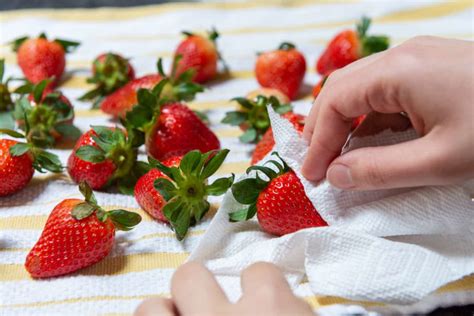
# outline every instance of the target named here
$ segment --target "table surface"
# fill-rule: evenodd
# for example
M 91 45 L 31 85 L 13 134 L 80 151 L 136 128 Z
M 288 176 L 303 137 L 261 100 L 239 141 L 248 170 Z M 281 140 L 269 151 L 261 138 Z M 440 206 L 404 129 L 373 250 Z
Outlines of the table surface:
M 77 97 L 91 87 L 86 83 L 91 60 L 100 53 L 111 50 L 130 57 L 138 75 L 154 72 L 157 56 L 165 57 L 165 68 L 169 67 L 173 50 L 181 38 L 179 32 L 184 29 L 201 31 L 215 25 L 222 33 L 218 44 L 232 71 L 229 77 L 222 76 L 208 85 L 209 89 L 189 104 L 193 109 L 206 111 L 210 118 L 212 128 L 220 138 L 223 147 L 231 149 L 231 154 L 218 174 L 243 173 L 248 165 L 252 146 L 239 143 L 240 130 L 219 123 L 225 113 L 236 106 L 227 100 L 233 97 L 241 96 L 258 87 L 253 71 L 256 52 L 275 48 L 281 41 L 293 41 L 307 57 L 308 71 L 300 96 L 294 103 L 296 112 L 307 113 L 311 105 L 310 88 L 320 79 L 314 70 L 315 62 L 328 40 L 339 30 L 352 27 L 357 19 L 364 14 L 375 18 L 371 33 L 388 34 L 394 46 L 416 35 L 425 34 L 473 40 L 472 18 L 473 4 L 467 1 L 455 2 L 399 1 L 395 2 L 353 1 L 346 5 L 339 1 L 260 1 L 249 3 L 225 3 L 169 4 L 128 8 L 75 9 L 63 10 L 24 10 L 0 12 L 1 57 L 6 59 L 6 74 L 18 77 L 22 74 L 16 64 L 16 59 L 5 43 L 24 34 L 34 35 L 44 30 L 51 36 L 78 40 L 83 43 L 76 52 L 68 56 L 67 71 L 59 88 L 73 101 L 76 111 L 76 124 L 83 132 L 91 125 L 110 125 L 115 123 L 98 111 L 89 110 L 90 104 L 77 101 Z M 22 264 L 28 251 L 37 239 L 51 209 L 65 197 L 80 197 L 68 176 L 36 175 L 30 185 L 21 194 L 0 199 L 0 314 L 53 314 L 67 311 L 72 314 L 130 314 L 140 301 L 151 296 L 168 294 L 169 279 L 176 268 L 183 262 L 198 243 L 220 202 L 220 198 L 211 199 L 213 209 L 203 222 L 192 229 L 185 243 L 177 242 L 167 227 L 154 221 L 143 212 L 132 198 L 110 193 L 98 193 L 98 200 L 108 208 L 116 206 L 139 212 L 145 220 L 135 231 L 117 233 L 117 244 L 109 257 L 97 264 L 72 275 L 47 281 L 31 281 Z M 305 298 L 314 308 L 322 311 L 325 307 L 336 304 L 355 304 L 373 309 L 374 303 L 350 302 L 340 298 L 315 296 L 303 285 L 298 294 Z M 474 278 L 470 277 L 442 288 L 433 297 L 442 301 L 462 293 L 474 291 Z M 69 153 L 69 149 L 54 150 L 65 164 Z

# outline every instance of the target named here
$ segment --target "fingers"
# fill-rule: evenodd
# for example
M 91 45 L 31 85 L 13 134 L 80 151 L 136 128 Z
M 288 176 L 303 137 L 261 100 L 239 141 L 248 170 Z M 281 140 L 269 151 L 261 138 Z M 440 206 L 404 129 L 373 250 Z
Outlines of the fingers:
M 368 61 L 364 61 L 361 65 L 355 64 L 336 72 L 330 76 L 324 88 L 316 100 L 315 107 L 319 108 L 317 112 L 307 156 L 303 164 L 302 173 L 308 180 L 319 181 L 325 177 L 327 169 L 332 160 L 338 156 L 349 135 L 352 119 L 364 114 L 374 111 L 384 113 L 396 113 L 402 111 L 399 104 L 394 98 L 397 92 L 397 86 L 392 77 L 389 73 L 393 74 L 397 71 L 388 71 L 382 54 Z M 306 135 L 310 134 L 308 130 Z
M 171 288 L 171 293 L 173 297 L 175 305 L 180 315 L 212 315 L 217 314 L 229 304 L 228 300 L 225 294 L 210 271 L 206 269 L 203 265 L 194 262 L 190 262 L 181 266 L 175 273 L 172 279 Z
M 333 185 L 342 189 L 364 190 L 420 186 L 429 185 L 445 184 L 451 180 L 445 174 L 455 174 L 451 171 L 446 170 L 450 158 L 441 156 L 439 149 L 443 145 L 431 137 L 425 137 L 414 140 L 389 146 L 362 148 L 351 151 L 335 159 L 329 167 L 327 174 L 328 181 Z
M 176 311 L 173 303 L 170 299 L 162 298 L 152 298 L 146 300 L 140 304 L 134 313 L 134 316 L 153 316 L 157 315 L 164 316 L 176 316 L 178 315 Z

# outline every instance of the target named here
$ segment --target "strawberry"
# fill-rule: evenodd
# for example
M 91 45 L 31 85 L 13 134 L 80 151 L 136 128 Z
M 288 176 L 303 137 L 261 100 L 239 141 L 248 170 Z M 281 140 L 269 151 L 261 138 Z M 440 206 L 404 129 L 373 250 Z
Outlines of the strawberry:
M 356 30 L 345 30 L 336 35 L 331 41 L 317 62 L 316 68 L 317 72 L 324 76 L 328 76 L 332 72 L 337 69 L 341 68 L 359 59 L 380 51 L 386 50 L 389 46 L 389 38 L 386 36 L 368 36 L 367 31 L 370 25 L 371 21 L 368 17 L 363 17 L 357 25 Z
M 232 184 L 235 175 L 225 178 L 220 178 L 208 185 L 207 178 L 214 174 L 222 164 L 230 150 L 225 149 L 220 151 L 213 151 L 203 154 L 198 151 L 191 151 L 182 157 L 178 156 L 172 157 L 162 163 L 150 158 L 151 170 L 139 179 L 135 187 L 135 197 L 140 206 L 153 217 L 161 221 L 169 222 L 174 230 L 178 239 L 183 240 L 190 226 L 200 221 L 210 207 L 207 197 L 209 195 L 218 196 L 224 194 Z
M 195 94 L 204 91 L 202 86 L 194 83 L 190 82 L 193 74 L 192 71 L 187 71 L 178 76 L 175 73 L 178 58 L 175 57 L 172 68 L 172 72 L 170 76 L 166 76 L 163 70 L 161 57 L 157 62 L 158 74 L 149 75 L 132 80 L 105 98 L 100 105 L 102 111 L 115 117 L 125 117 L 126 113 L 132 109 L 137 103 L 137 91 L 140 89 L 151 89 L 166 78 L 166 84 L 163 88 L 163 97 L 165 97 L 170 101 L 178 101 L 183 100 L 188 101 L 194 99 Z
M 42 80 L 39 84 L 35 85 L 28 83 L 18 88 L 15 92 L 22 93 L 29 93 L 29 96 L 22 96 L 15 105 L 14 115 L 19 125 L 20 129 L 26 130 L 25 118 L 27 119 L 29 132 L 27 134 L 27 138 L 30 142 L 39 147 L 52 147 L 58 142 L 64 139 L 70 139 L 75 141 L 80 135 L 80 131 L 73 125 L 74 113 L 74 109 L 68 98 L 64 96 L 61 92 L 49 90 L 49 80 Z
M 291 104 L 281 104 L 277 98 L 273 96 L 267 97 L 260 95 L 254 100 L 250 100 L 245 98 L 239 97 L 232 99 L 240 105 L 242 110 L 227 112 L 225 117 L 223 118 L 222 123 L 229 124 L 233 126 L 238 126 L 245 132 L 238 138 L 245 143 L 256 142 L 260 140 L 263 134 L 267 131 L 270 126 L 270 121 L 267 109 L 267 105 L 270 105 L 277 113 L 282 114 L 286 113 L 292 110 Z
M 12 99 L 10 90 L 8 86 L 11 79 L 11 77 L 4 81 L 5 61 L 4 59 L 0 59 L 0 128 L 13 129 L 15 125 L 13 117 L 11 111 L 14 107 L 14 103 Z
M 99 206 L 90 187 L 84 181 L 80 186 L 80 190 L 86 199 L 66 199 L 55 206 L 48 218 L 40 238 L 28 254 L 25 263 L 25 268 L 33 278 L 48 278 L 67 274 L 97 263 L 109 254 L 112 249 L 115 238 L 115 229 L 128 231 L 141 222 L 141 218 L 138 214 L 119 209 L 107 211 Z
M 141 140 L 137 139 L 133 132 L 127 133 L 123 130 L 119 128 L 113 128 L 102 126 L 93 126 L 92 129 L 82 135 L 78 140 L 68 160 L 68 171 L 72 179 L 76 182 L 87 181 L 90 186 L 94 189 L 103 189 L 112 184 L 116 184 L 122 193 L 131 193 L 134 185 L 141 173 L 140 165 L 137 161 L 137 147 L 141 144 Z
M 98 108 L 104 97 L 110 94 L 126 84 L 126 83 L 135 78 L 135 72 L 128 60 L 117 54 L 111 53 L 110 52 L 99 55 L 93 62 L 92 67 L 92 77 L 88 78 L 86 82 L 96 84 L 95 88 L 89 91 L 78 99 L 82 101 L 89 100 L 93 100 L 93 108 Z
M 363 121 L 367 115 L 360 115 L 360 116 L 353 120 L 351 128 L 351 130 L 355 130 Z
M 264 96 L 268 98 L 272 96 L 276 97 L 281 104 L 289 104 L 291 100 L 283 93 L 280 91 L 276 89 L 268 88 L 260 88 L 247 93 L 246 98 L 250 100 L 256 100 L 259 95 L 260 95 Z
M 284 42 L 280 45 L 278 49 L 270 52 L 261 53 L 258 57 L 255 68 L 256 77 L 260 85 L 264 87 L 277 89 L 293 100 L 297 95 L 304 77 L 306 69 L 306 62 L 304 56 L 297 50 L 293 44 Z
M 264 166 L 253 166 L 248 168 L 246 172 L 256 171 L 257 173 L 257 178 L 248 178 L 240 181 L 234 184 L 231 190 L 236 201 L 246 206 L 242 209 L 229 214 L 229 219 L 234 222 L 247 220 L 257 214 L 258 221 L 262 229 L 267 233 L 279 236 L 295 232 L 302 229 L 313 227 L 327 226 L 327 224 L 314 207 L 306 195 L 302 183 L 293 171 L 288 167 L 284 161 L 271 160 L 266 163 L 279 169 L 277 173 L 274 169 Z M 258 173 L 263 173 L 268 180 L 263 180 Z
M 171 102 L 166 98 L 161 98 L 161 93 L 168 84 L 167 80 L 163 80 L 152 90 L 140 89 L 138 92 L 138 105 L 133 108 L 126 116 L 126 120 L 132 129 L 138 130 L 144 134 L 146 147 L 148 154 L 159 160 L 163 160 L 169 157 L 183 155 L 192 150 L 198 149 L 202 152 L 206 152 L 220 148 L 220 143 L 216 136 L 197 115 L 184 104 L 177 102 Z
M 24 143 L 9 139 L 0 139 L 0 197 L 10 195 L 16 193 L 25 187 L 30 181 L 35 170 L 42 172 L 49 171 L 57 173 L 62 172 L 62 168 L 61 163 L 56 155 L 35 147 L 30 142 Z M 17 138 L 25 138 L 25 135 L 15 131 L 6 129 L 0 129 L 0 133 L 8 134 L 9 136 Z
M 12 42 L 13 49 L 17 54 L 18 63 L 26 78 L 31 82 L 36 84 L 43 80 L 54 77 L 53 85 L 57 83 L 61 77 L 64 71 L 66 63 L 65 54 L 71 52 L 80 45 L 80 43 L 61 39 L 49 40 L 43 32 L 38 38 L 32 38 L 24 37 L 17 39 Z
M 261 139 L 257 144 L 252 155 L 251 165 L 254 165 L 264 158 L 269 152 L 271 152 L 275 144 L 275 143 L 271 126 L 265 133 Z M 286 119 L 291 122 L 293 126 L 301 135 L 304 128 L 304 121 L 306 117 L 302 115 L 290 112 L 281 115 Z
M 217 73 L 218 60 L 222 60 L 227 71 L 227 68 L 217 48 L 216 41 L 219 35 L 215 29 L 208 32 L 208 37 L 206 37 L 188 32 L 182 32 L 187 37 L 177 46 L 175 53 L 175 58 L 179 58 L 176 70 L 176 75 L 179 76 L 186 71 L 192 70 L 193 72 L 192 81 L 196 83 L 204 83 L 213 79 L 216 77 Z

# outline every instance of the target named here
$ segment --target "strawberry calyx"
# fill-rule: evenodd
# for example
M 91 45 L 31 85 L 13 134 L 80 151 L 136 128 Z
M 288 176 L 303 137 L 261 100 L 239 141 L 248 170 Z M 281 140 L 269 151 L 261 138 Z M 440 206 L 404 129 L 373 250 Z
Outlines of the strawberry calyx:
M 185 236 L 190 226 L 200 221 L 209 209 L 210 205 L 206 197 L 210 195 L 217 196 L 224 194 L 232 185 L 234 178 L 234 173 L 229 177 L 220 178 L 207 185 L 207 179 L 215 173 L 222 164 L 229 152 L 228 148 L 217 151 L 211 151 L 203 154 L 197 150 L 190 151 L 184 156 L 177 167 L 167 167 L 160 162 L 150 157 L 149 160 L 151 166 L 158 169 L 170 179 L 162 177 L 155 180 L 154 187 L 167 202 L 163 208 L 163 213 L 171 225 L 175 232 L 178 240 L 182 240 Z
M 95 88 L 87 92 L 77 99 L 83 101 L 94 100 L 93 108 L 97 108 L 100 104 L 103 97 L 110 94 L 130 81 L 130 65 L 128 60 L 119 55 L 112 53 L 107 53 L 97 58 L 93 62 L 93 76 L 86 79 L 88 83 L 95 84 Z
M 70 53 L 74 51 L 80 44 L 80 42 L 62 39 L 54 39 L 53 41 L 58 43 L 64 49 L 65 53 Z M 14 52 L 17 52 L 19 48 L 23 43 L 24 42 L 30 38 L 26 35 L 25 37 L 21 37 L 14 40 L 10 42 L 11 45 Z M 41 33 L 38 37 L 39 38 L 44 39 L 48 39 L 45 33 Z
M 99 206 L 91 188 L 86 181 L 84 181 L 79 184 L 79 190 L 84 197 L 85 201 L 76 205 L 71 212 L 72 217 L 77 220 L 81 220 L 94 214 L 101 222 L 105 222 L 109 217 L 117 230 L 128 231 L 132 229 L 141 222 L 142 218 L 139 214 L 121 209 L 117 209 L 108 211 Z
M 289 167 L 277 153 L 273 152 L 272 154 L 279 158 L 279 161 L 275 160 L 269 160 L 264 163 L 264 165 L 256 165 L 249 167 L 246 171 L 247 174 L 255 170 L 256 174 L 256 178 L 247 178 L 233 184 L 231 190 L 236 201 L 246 206 L 239 210 L 229 213 L 229 221 L 234 222 L 245 221 L 255 216 L 257 209 L 257 201 L 260 194 L 269 184 L 274 179 L 286 173 L 291 170 Z M 265 166 L 267 165 L 273 165 L 278 171 L 276 171 L 272 168 Z M 263 174 L 266 179 L 262 179 L 259 174 L 259 172 Z
M 17 143 L 9 149 L 11 156 L 20 156 L 28 153 L 32 159 L 32 164 L 33 168 L 39 172 L 44 173 L 48 171 L 55 173 L 61 173 L 64 167 L 62 165 L 57 155 L 54 154 L 37 147 L 33 144 L 27 140 L 26 142 L 19 142 Z M 0 133 L 9 135 L 14 138 L 25 139 L 26 135 L 14 130 L 8 129 L 0 129 Z
M 33 97 L 33 101 L 29 100 L 28 96 L 24 95 L 16 101 L 13 115 L 19 125 L 20 129 L 26 131 L 26 138 L 37 147 L 53 147 L 59 138 L 65 138 L 75 140 L 79 137 L 81 133 L 79 129 L 70 123 L 74 117 L 74 108 L 64 100 L 60 92 L 44 92 L 51 81 L 50 79 L 42 81 L 36 85 L 27 83 L 14 91 L 22 94 L 27 93 L 31 93 Z
M 290 51 L 291 50 L 295 49 L 297 47 L 292 43 L 288 42 L 284 42 L 279 45 L 278 50 Z
M 281 104 L 279 100 L 274 96 L 267 97 L 259 94 L 254 100 L 246 99 L 248 98 L 238 97 L 231 99 L 237 102 L 242 108 L 243 110 L 226 112 L 226 116 L 220 122 L 234 126 L 240 126 L 244 133 L 238 138 L 245 143 L 250 143 L 259 141 L 263 135 L 268 129 L 270 126 L 270 120 L 266 106 L 270 105 L 277 113 L 282 114 L 289 112 L 292 110 L 291 104 Z
M 14 120 L 11 112 L 14 106 L 14 103 L 11 97 L 11 93 L 8 86 L 11 79 L 10 77 L 4 81 L 5 61 L 4 59 L 0 59 L 0 128 L 10 129 L 14 128 Z
M 120 191 L 125 194 L 132 194 L 134 186 L 139 177 L 145 173 L 142 163 L 137 161 L 138 148 L 143 142 L 139 134 L 132 130 L 127 129 L 127 132 L 119 128 L 112 128 L 104 126 L 90 126 L 95 134 L 91 136 L 97 146 L 87 145 L 80 146 L 74 154 L 82 160 L 93 163 L 100 163 L 107 160 L 112 161 L 116 168 L 109 183 L 116 182 Z
M 383 35 L 370 36 L 366 35 L 371 23 L 371 19 L 367 17 L 363 16 L 359 22 L 357 23 L 356 28 L 359 40 L 361 45 L 360 48 L 360 57 L 365 57 L 378 52 L 388 49 L 390 42 L 388 37 Z

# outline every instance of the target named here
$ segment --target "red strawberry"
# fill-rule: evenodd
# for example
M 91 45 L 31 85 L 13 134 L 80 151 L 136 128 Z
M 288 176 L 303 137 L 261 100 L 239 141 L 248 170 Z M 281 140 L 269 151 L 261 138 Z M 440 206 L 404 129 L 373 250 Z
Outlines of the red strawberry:
M 277 89 L 287 95 L 290 99 L 294 99 L 297 95 L 304 77 L 306 69 L 306 62 L 304 56 L 297 50 L 293 44 L 289 43 L 282 43 L 277 50 L 260 54 L 258 57 L 255 68 L 256 78 L 261 86 L 271 88 Z
M 72 179 L 77 183 L 85 181 L 94 189 L 102 189 L 115 182 L 123 193 L 130 193 L 137 179 L 141 174 L 138 168 L 137 159 L 137 146 L 135 142 L 134 136 L 126 134 L 122 129 L 99 126 L 95 126 L 90 130 L 82 135 L 77 142 L 68 160 L 68 171 Z
M 30 181 L 33 175 L 35 169 L 41 172 L 46 170 L 57 173 L 62 172 L 62 166 L 57 156 L 33 146 L 29 143 L 21 143 L 14 140 L 6 139 L 0 139 L 0 197 L 13 194 L 24 188 Z M 4 133 L 17 138 L 24 138 L 24 135 L 14 131 L 1 129 L 0 133 Z
M 152 216 L 160 221 L 169 222 L 175 231 L 177 238 L 181 241 L 185 236 L 189 226 L 199 222 L 211 206 L 207 200 L 208 195 L 218 196 L 224 194 L 232 184 L 235 175 L 225 178 L 221 178 L 208 185 L 207 178 L 214 174 L 222 164 L 230 150 L 225 149 L 220 151 L 214 151 L 203 154 L 198 151 L 190 151 L 183 157 L 175 156 L 161 163 L 151 158 L 150 162 L 152 169 L 139 180 L 135 188 L 135 196 L 140 206 Z
M 253 100 L 240 97 L 235 98 L 231 100 L 237 101 L 241 108 L 239 111 L 235 111 L 227 112 L 225 117 L 223 118 L 222 123 L 229 124 L 233 126 L 238 126 L 245 132 L 238 138 L 245 143 L 256 142 L 260 140 L 263 134 L 267 131 L 270 126 L 270 119 L 268 115 L 267 106 L 270 105 L 278 113 L 283 114 L 292 110 L 291 104 L 281 104 L 278 99 L 274 96 L 267 97 L 260 95 Z
M 109 254 L 113 246 L 115 237 L 115 230 L 130 230 L 141 221 L 140 215 L 123 210 L 116 210 L 106 211 L 98 205 L 91 189 L 86 183 L 81 183 L 80 189 L 86 200 L 72 199 L 63 200 L 55 207 L 48 218 L 41 236 L 29 253 L 26 258 L 25 267 L 33 278 L 47 278 L 67 274 L 97 263 Z
M 271 126 L 257 144 L 252 155 L 251 165 L 254 165 L 264 158 L 269 152 L 271 152 L 275 144 L 275 143 Z M 286 119 L 291 122 L 294 127 L 301 135 L 302 131 L 303 133 L 305 116 L 291 112 L 281 115 Z
M 126 83 L 135 78 L 135 72 L 128 60 L 117 54 L 111 53 L 105 53 L 100 55 L 93 61 L 92 68 L 92 77 L 88 78 L 86 82 L 95 84 L 95 88 L 89 91 L 79 98 L 79 100 L 90 100 L 94 101 L 93 108 L 98 108 L 104 97 L 110 94 L 126 84 Z
M 38 38 L 30 38 L 26 37 L 20 38 L 12 42 L 14 51 L 17 52 L 17 57 L 18 63 L 26 78 L 31 82 L 35 84 L 43 80 L 54 77 L 53 85 L 58 82 L 64 71 L 66 62 L 65 57 L 65 53 L 68 53 L 74 50 L 79 44 L 78 42 L 56 39 L 51 41 L 46 38 L 45 34 L 41 34 Z
M 370 19 L 364 16 L 357 25 L 357 31 L 351 30 L 342 31 L 333 38 L 326 49 L 318 60 L 316 67 L 316 71 L 322 75 L 327 76 L 335 70 L 343 67 L 359 59 L 380 51 L 386 50 L 389 46 L 389 38 L 385 36 L 367 36 L 367 31 L 370 25 Z
M 351 128 L 351 130 L 355 130 L 363 121 L 367 115 L 360 115 L 360 116 L 353 120 Z
M 288 167 L 284 161 L 280 162 L 273 160 L 268 162 L 269 165 L 278 166 L 279 171 L 277 172 L 270 168 L 265 166 L 254 166 L 247 169 L 247 173 L 254 171 L 261 172 L 268 177 L 268 181 L 264 180 L 260 177 L 256 178 L 248 178 L 235 183 L 232 187 L 232 192 L 236 201 L 247 206 L 243 209 L 229 214 L 230 220 L 235 222 L 247 220 L 251 218 L 256 214 L 261 228 L 267 233 L 279 236 L 295 232 L 302 229 L 313 227 L 327 226 L 327 224 L 314 207 L 306 195 L 302 184 L 294 172 Z
M 184 72 L 192 69 L 194 73 L 192 79 L 193 82 L 200 83 L 204 83 L 215 78 L 217 74 L 217 66 L 218 60 L 222 60 L 217 49 L 216 40 L 219 36 L 216 30 L 212 30 L 209 34 L 207 38 L 203 36 L 193 34 L 189 32 L 182 32 L 187 37 L 178 46 L 175 52 L 175 57 L 181 56 L 180 57 L 176 70 L 176 75 L 179 76 Z
M 164 73 L 162 66 L 162 61 L 160 58 L 157 64 L 158 74 L 149 75 L 132 80 L 122 87 L 106 97 L 100 105 L 102 111 L 115 117 L 124 117 L 126 113 L 132 109 L 138 102 L 137 93 L 139 89 L 151 89 L 164 80 L 164 87 L 162 87 L 162 96 L 167 98 L 169 101 L 192 100 L 197 92 L 203 92 L 203 87 L 199 85 L 190 82 L 192 74 L 191 72 L 184 72 L 179 77 L 175 76 L 174 72 L 176 68 L 177 59 L 174 60 L 171 77 L 167 77 Z

